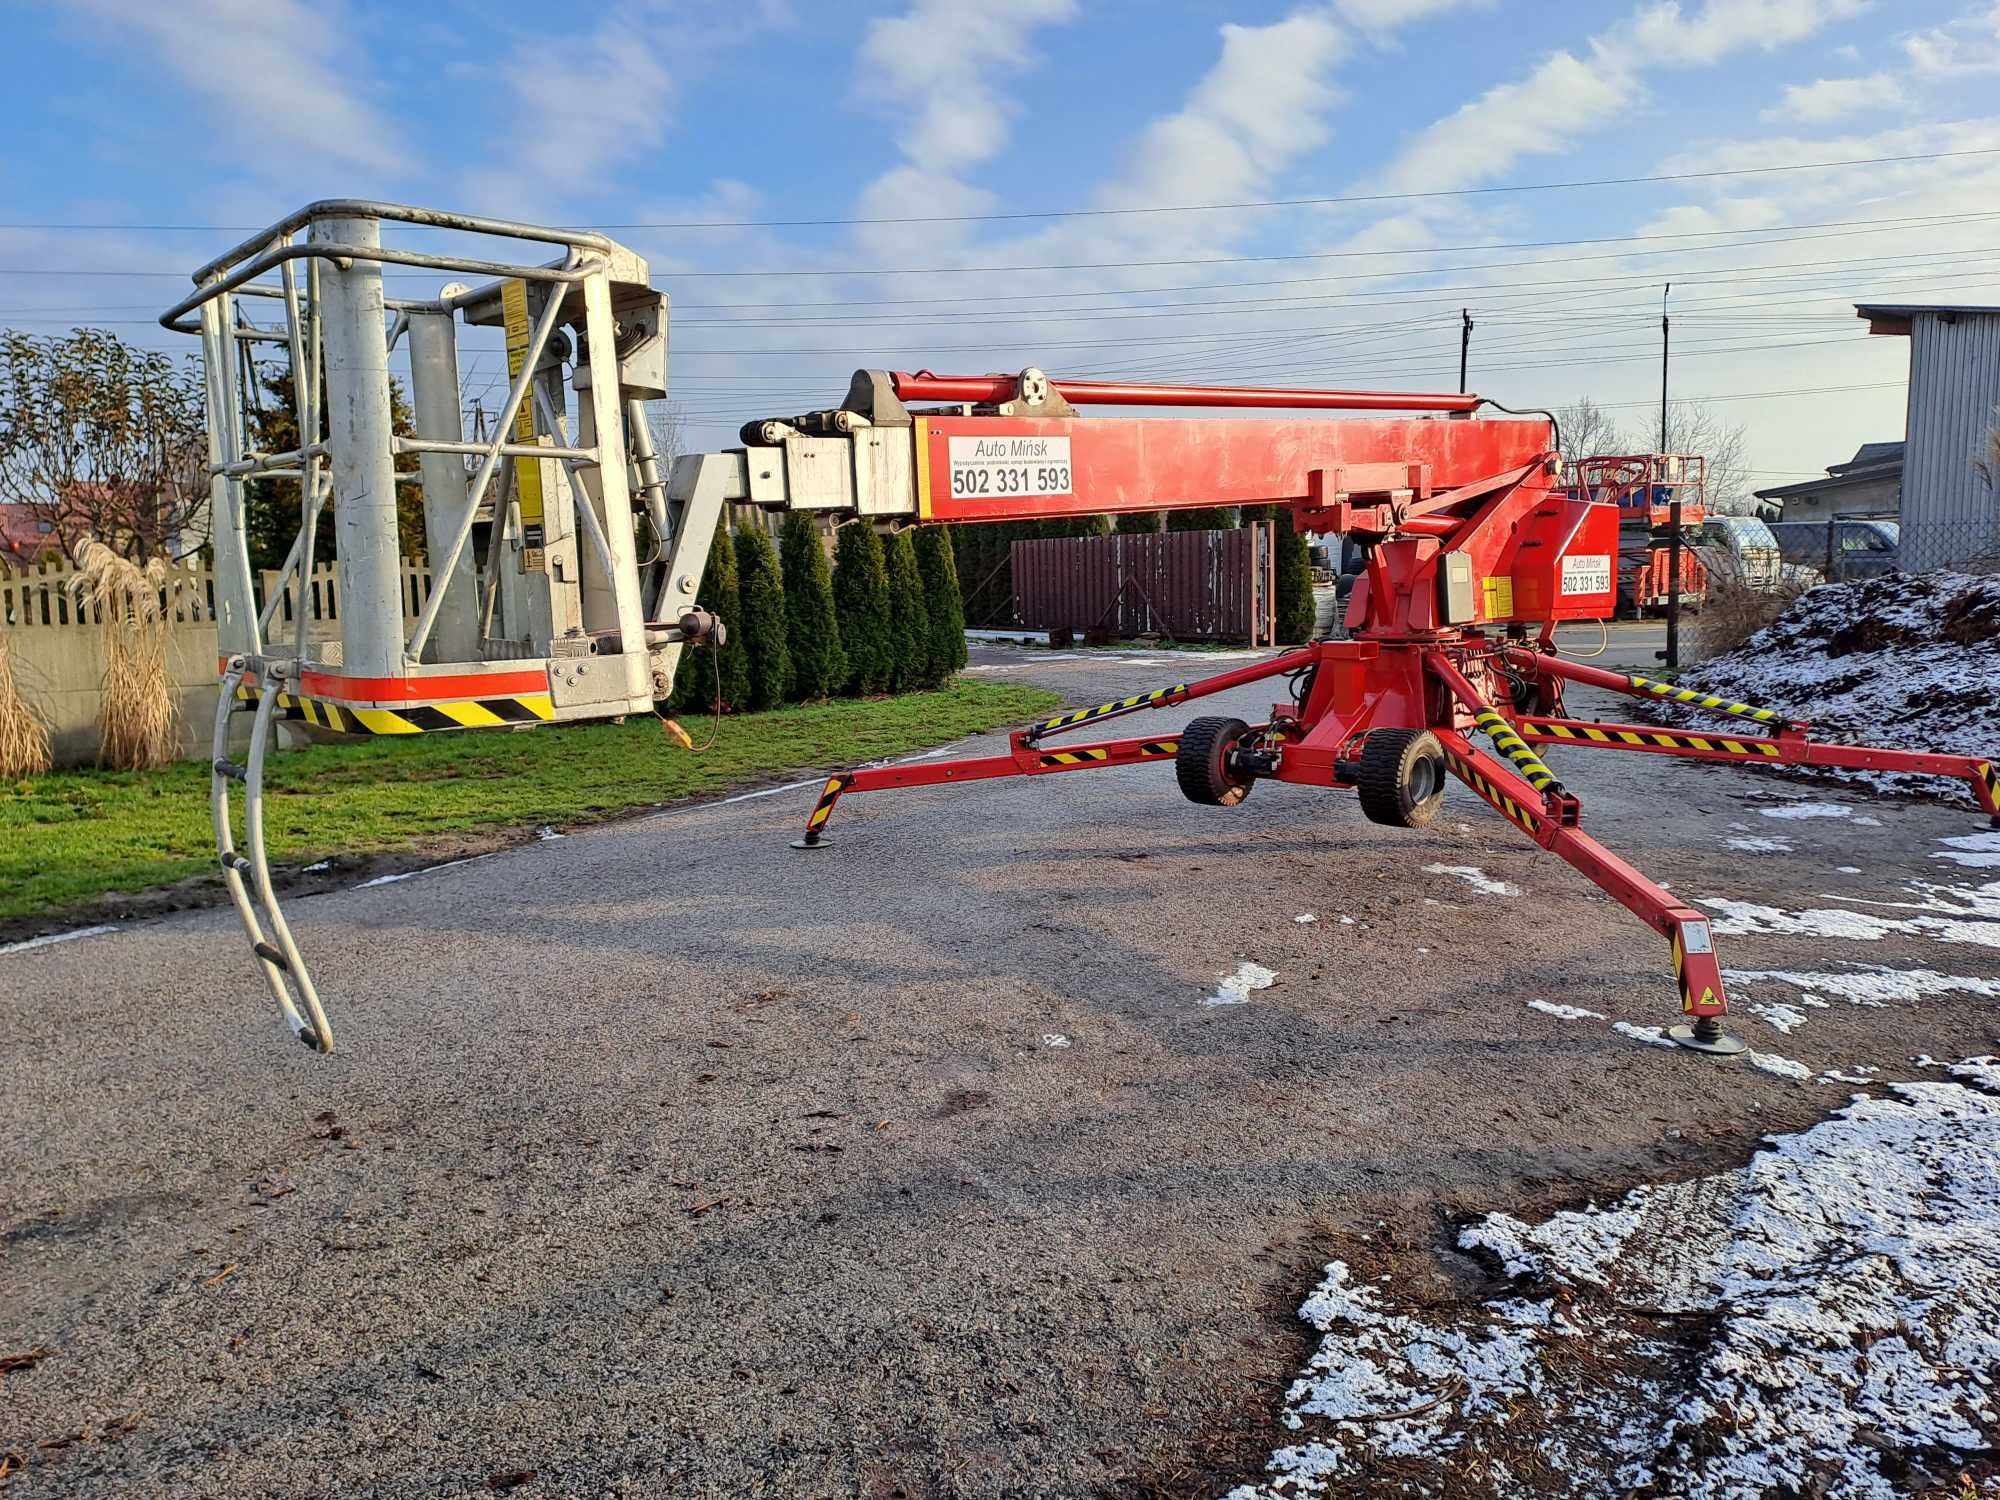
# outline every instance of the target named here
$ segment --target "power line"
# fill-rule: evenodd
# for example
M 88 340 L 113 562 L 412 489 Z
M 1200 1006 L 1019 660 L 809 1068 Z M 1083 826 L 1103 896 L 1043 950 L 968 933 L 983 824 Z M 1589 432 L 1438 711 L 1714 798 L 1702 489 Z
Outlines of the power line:
M 1339 250 L 1295 254 L 947 267 L 857 268 L 777 268 L 718 271 L 669 270 L 662 273 L 666 280 L 711 278 L 852 277 L 1170 268 L 1188 266 L 1273 263 L 1422 256 L 1512 250 L 1573 248 L 1578 246 L 1636 244 L 1697 239 L 1727 239 L 1735 243 L 1681 247 L 1687 254 L 1833 236 L 1805 232 L 1819 230 L 1851 230 L 1883 233 L 1999 218 L 2000 211 L 1988 210 L 1924 216 L 1894 216 L 1755 227 L 1534 241 L 1494 242 L 1422 248 Z M 91 268 L 0 267 L 0 275 L 186 279 L 182 272 Z M 877 299 L 850 305 L 903 305 L 929 301 L 1018 300 L 1021 296 L 1120 295 L 1095 289 L 1086 292 L 1017 294 L 1017 298 Z M 711 310 L 733 307 L 850 306 L 844 299 L 812 303 L 689 305 Z M 438 273 L 386 271 L 385 279 L 435 279 Z M 1128 294 L 1139 295 L 1154 289 L 1133 288 Z M 1765 240 L 1741 239 L 1753 235 L 1774 236 Z M 1216 283 L 1221 286 L 1277 283 Z M 1666 253 L 1634 251 L 1632 255 Z M 1197 286 L 1163 290 L 1196 290 Z M 1402 274 L 1426 274 L 1418 269 Z
M 1970 148 L 1960 150 L 1672 173 L 1458 188 L 1209 203 L 1014 211 L 977 214 L 831 217 L 797 219 L 664 221 L 603 224 L 592 227 L 606 231 L 832 227 L 878 225 L 999 222 L 1052 219 L 1129 217 L 1146 215 L 1365 205 L 1451 198 L 1661 184 L 2000 155 L 2000 148 Z M 269 226 L 0 222 L 0 230 L 56 232 L 199 232 L 255 233 Z M 401 226 L 436 230 L 447 226 Z

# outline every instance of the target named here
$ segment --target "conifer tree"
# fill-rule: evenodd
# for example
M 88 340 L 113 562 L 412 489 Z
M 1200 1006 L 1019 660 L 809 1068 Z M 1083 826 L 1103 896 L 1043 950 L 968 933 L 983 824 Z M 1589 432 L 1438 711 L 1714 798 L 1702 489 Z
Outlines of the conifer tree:
M 786 515 L 781 538 L 782 567 L 787 621 L 787 646 L 793 674 L 792 697 L 802 701 L 828 697 L 843 691 L 849 671 L 835 611 L 832 578 L 817 518 L 808 512 L 794 511 Z
M 890 619 L 891 667 L 891 690 L 900 694 L 927 685 L 931 649 L 930 628 L 912 530 L 906 529 L 896 532 L 888 543 L 886 556 Z
M 917 532 L 915 545 L 929 627 L 929 648 L 925 682 L 927 686 L 941 685 L 968 662 L 965 626 L 952 545 L 944 526 L 927 526 Z
M 889 593 L 883 547 L 871 524 L 861 519 L 840 528 L 833 567 L 833 595 L 847 666 L 845 691 L 850 694 L 880 693 L 887 689 L 893 672 L 890 633 Z
M 793 669 L 788 650 L 786 601 L 777 552 L 763 530 L 752 524 L 737 534 L 736 546 L 747 691 L 744 706 L 755 712 L 784 703 L 792 688 Z
M 717 525 L 696 603 L 717 616 L 725 624 L 729 642 L 720 649 L 719 664 L 712 654 L 718 650 L 713 644 L 684 648 L 677 668 L 673 702 L 677 710 L 690 713 L 714 709 L 719 665 L 722 703 L 725 711 L 740 709 L 748 698 L 749 684 L 740 627 L 742 607 L 738 583 L 735 548 L 725 526 Z

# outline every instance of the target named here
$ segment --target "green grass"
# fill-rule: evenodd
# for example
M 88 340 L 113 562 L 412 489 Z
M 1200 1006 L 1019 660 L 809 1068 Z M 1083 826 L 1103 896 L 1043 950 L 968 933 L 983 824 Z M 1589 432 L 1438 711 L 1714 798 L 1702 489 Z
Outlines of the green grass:
M 841 701 L 724 719 L 713 747 L 694 755 L 668 741 L 654 718 L 513 732 L 493 730 L 354 740 L 272 755 L 267 771 L 265 821 L 272 862 L 300 863 L 332 855 L 410 850 L 449 836 L 587 820 L 637 806 L 707 794 L 801 768 L 841 767 L 943 743 L 1046 713 L 1061 702 L 1055 693 L 1021 686 L 960 681 L 940 691 L 877 700 Z M 0 787 L 0 920 L 57 912 L 105 893 L 131 893 L 215 869 L 206 765 L 189 762 L 156 772 L 61 771 Z M 707 739 L 713 720 L 691 717 L 684 722 L 698 745 Z

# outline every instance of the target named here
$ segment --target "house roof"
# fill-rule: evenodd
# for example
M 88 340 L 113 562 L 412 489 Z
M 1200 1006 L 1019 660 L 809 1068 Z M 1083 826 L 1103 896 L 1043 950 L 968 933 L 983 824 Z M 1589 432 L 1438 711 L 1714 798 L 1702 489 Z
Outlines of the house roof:
M 1876 465 L 1839 473 L 1830 473 L 1825 477 L 1754 491 L 1753 495 L 1759 499 L 1778 499 L 1855 488 L 1900 475 L 1901 463 L 1899 459 L 1896 463 Z
M 1946 304 L 1855 304 L 1857 316 L 1869 320 L 1871 334 L 1906 335 L 1910 333 L 1911 319 L 1918 315 L 1938 315 L 1946 321 L 1954 321 L 1960 316 L 2000 316 L 2000 305 Z
M 1829 465 L 1827 472 L 1831 475 L 1838 475 L 1866 467 L 1901 464 L 1906 444 L 1901 440 L 1864 443 L 1857 450 L 1853 458 L 1841 464 Z

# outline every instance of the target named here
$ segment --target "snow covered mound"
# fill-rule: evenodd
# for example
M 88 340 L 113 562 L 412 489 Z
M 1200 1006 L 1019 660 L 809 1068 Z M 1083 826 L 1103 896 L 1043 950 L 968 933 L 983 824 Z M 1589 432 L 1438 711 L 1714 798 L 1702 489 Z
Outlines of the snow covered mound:
M 1771 708 L 1810 722 L 1819 738 L 1991 757 L 2000 755 L 2000 575 L 1977 576 L 1939 572 L 1824 585 L 1804 593 L 1779 619 L 1732 652 L 1698 664 L 1682 677 L 1683 685 Z M 1928 778 L 1855 772 L 1834 774 L 1884 787 L 1971 799 L 1969 788 Z M 1685 722 L 1717 723 L 1710 715 L 1695 715 Z
M 1613 1207 L 1558 1214 L 1539 1225 L 1493 1214 L 1462 1233 L 1461 1246 L 1499 1264 L 1510 1295 L 1422 1309 L 1397 1304 L 1392 1287 L 1361 1282 L 1338 1260 L 1300 1312 L 1325 1335 L 1308 1369 L 1288 1391 L 1284 1421 L 1310 1437 L 1273 1455 L 1265 1481 L 1236 1488 L 1227 1500 L 1265 1500 L 1326 1494 L 1626 1495 L 1879 1497 L 1937 1492 L 1992 1455 L 2000 1420 L 2000 1061 L 1989 1056 L 1950 1068 L 1951 1081 L 1896 1084 L 1798 1135 L 1774 1137 L 1744 1169 L 1682 1183 L 1637 1189 Z

